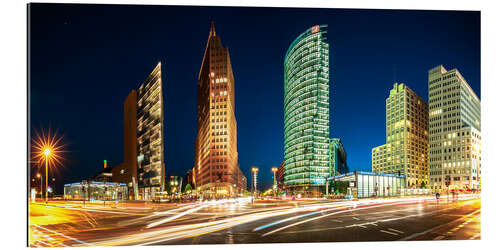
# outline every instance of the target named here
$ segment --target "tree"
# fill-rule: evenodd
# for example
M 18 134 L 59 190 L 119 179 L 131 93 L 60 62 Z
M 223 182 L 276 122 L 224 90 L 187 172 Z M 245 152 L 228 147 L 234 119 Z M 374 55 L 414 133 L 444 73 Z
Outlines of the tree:
M 192 187 L 189 183 L 185 186 L 184 190 L 184 194 L 185 193 L 191 192 L 193 188 Z
M 250 192 L 247 190 L 246 189 L 243 193 L 244 196 L 250 196 Z
M 282 194 L 281 188 L 280 190 L 279 188 L 276 192 L 276 196 L 281 196 Z
M 332 185 L 333 189 L 334 189 L 336 194 L 342 193 L 345 194 L 347 193 L 347 189 L 349 186 L 349 182 L 347 181 L 334 181 Z
M 423 180 L 421 183 L 421 188 L 424 189 L 426 188 L 426 184 Z

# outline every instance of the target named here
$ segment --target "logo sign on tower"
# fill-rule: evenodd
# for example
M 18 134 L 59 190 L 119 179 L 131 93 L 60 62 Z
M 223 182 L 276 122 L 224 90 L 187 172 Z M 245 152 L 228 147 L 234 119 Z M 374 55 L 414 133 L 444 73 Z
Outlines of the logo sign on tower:
M 313 26 L 311 29 L 311 33 L 313 34 L 319 32 L 319 25 L 315 25 L 317 26 Z

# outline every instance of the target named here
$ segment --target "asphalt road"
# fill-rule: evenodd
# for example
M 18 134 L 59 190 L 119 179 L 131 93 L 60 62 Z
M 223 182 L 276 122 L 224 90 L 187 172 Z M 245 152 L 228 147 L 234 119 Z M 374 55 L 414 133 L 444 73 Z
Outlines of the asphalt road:
M 248 200 L 207 202 L 203 203 L 154 205 L 150 204 L 109 204 L 105 207 L 100 204 L 93 204 L 82 207 L 81 202 L 49 202 L 49 204 L 30 204 L 29 246 L 34 247 L 131 245 L 200 244 L 277 243 L 306 242 L 386 241 L 405 240 L 457 240 L 480 239 L 480 199 L 472 197 L 463 197 L 459 200 L 453 201 L 442 198 L 438 203 L 433 197 L 422 198 L 388 199 L 352 201 L 258 201 L 253 203 Z

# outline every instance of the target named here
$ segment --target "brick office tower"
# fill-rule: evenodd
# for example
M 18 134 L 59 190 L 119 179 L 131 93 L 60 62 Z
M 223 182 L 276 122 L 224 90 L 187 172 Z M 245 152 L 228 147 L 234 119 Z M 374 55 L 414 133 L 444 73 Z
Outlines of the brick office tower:
M 112 174 L 113 182 L 124 183 L 128 185 L 129 199 L 139 199 L 136 195 L 137 183 L 137 117 L 137 91 L 132 89 L 124 102 L 124 115 L 123 113 L 124 121 L 124 138 L 123 161 L 120 165 L 113 167 Z
M 204 197 L 224 197 L 235 196 L 247 189 L 244 185 L 246 179 L 241 172 L 238 162 L 236 120 L 234 112 L 235 104 L 234 79 L 228 49 L 222 47 L 220 39 L 216 34 L 214 24 L 212 23 L 198 78 L 197 109 L 197 123 L 198 131 L 195 144 L 195 183 L 197 192 Z

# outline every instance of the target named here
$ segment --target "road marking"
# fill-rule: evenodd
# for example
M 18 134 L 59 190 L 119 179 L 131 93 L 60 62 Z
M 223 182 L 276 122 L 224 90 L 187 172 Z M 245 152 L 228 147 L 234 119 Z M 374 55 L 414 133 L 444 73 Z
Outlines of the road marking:
M 432 240 L 441 240 L 445 238 L 445 236 L 441 235 L 436 237 Z
M 92 246 L 92 244 L 85 242 L 69 236 L 63 234 L 46 228 L 36 225 L 32 225 L 37 227 L 39 228 L 47 231 L 64 237 L 77 242 L 81 243 L 85 245 Z
M 398 234 L 393 232 L 382 230 L 379 231 L 382 232 L 389 234 L 396 235 L 397 237 Z
M 473 236 L 470 238 L 471 240 L 476 239 L 479 235 L 480 237 L 480 233 L 477 233 L 477 234 Z
M 49 246 L 52 246 L 47 243 L 40 240 L 39 240 L 35 242 L 39 242 L 37 243 L 41 244 L 51 247 Z
M 391 228 L 388 228 L 388 230 L 403 234 L 405 232 Z
M 360 219 L 356 217 L 351 217 L 356 220 L 360 220 Z
M 137 215 L 143 215 L 143 213 L 130 213 L 126 212 L 112 211 L 101 210 L 93 209 L 77 208 L 61 206 L 52 205 L 48 205 L 48 206 L 57 207 L 68 209 L 76 210 L 89 211 L 98 212 L 109 213 L 120 214 Z
M 479 210 L 477 210 L 453 221 L 443 224 L 439 225 L 429 229 L 422 232 L 416 233 L 403 238 L 399 239 L 399 241 L 405 241 L 413 239 L 426 234 L 434 231 L 438 229 L 447 225 L 455 223 L 455 222 L 460 220 L 463 218 L 469 217 L 474 215 L 479 212 L 481 211 Z M 446 232 L 449 234 L 451 234 L 451 232 Z
M 343 221 L 337 219 L 333 219 L 330 221 L 334 221 L 337 222 L 342 223 Z
M 365 224 L 351 224 L 353 225 L 345 226 L 344 227 L 344 228 L 357 227 L 367 228 L 367 227 L 363 225 Z
M 391 204 L 372 205 L 372 206 L 357 208 L 339 211 L 324 215 L 320 216 L 319 216 L 305 220 L 300 221 L 274 230 L 260 236 L 262 237 L 278 232 L 291 227 L 309 222 L 315 220 L 330 216 L 337 214 L 353 211 L 359 210 L 363 210 L 372 208 L 388 206 L 393 205 L 393 203 L 389 203 Z M 404 203 L 402 204 L 397 204 L 399 205 L 403 205 Z

